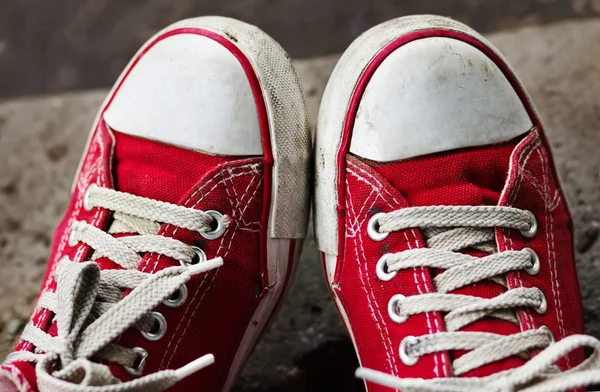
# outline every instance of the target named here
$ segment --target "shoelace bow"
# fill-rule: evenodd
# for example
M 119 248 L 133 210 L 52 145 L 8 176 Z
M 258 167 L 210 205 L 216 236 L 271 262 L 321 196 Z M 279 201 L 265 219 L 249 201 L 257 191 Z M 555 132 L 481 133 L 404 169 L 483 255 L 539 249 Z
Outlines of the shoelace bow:
M 537 224 L 531 212 L 508 207 L 488 206 L 432 206 L 407 208 L 389 213 L 376 214 L 369 222 L 369 231 L 373 239 L 382 240 L 391 232 L 412 228 L 421 228 L 429 248 L 413 249 L 383 256 L 377 264 L 378 274 L 383 281 L 392 279 L 398 271 L 421 267 L 445 270 L 433 279 L 436 292 L 410 296 L 396 295 L 389 301 L 388 310 L 393 322 L 402 323 L 412 315 L 429 312 L 444 312 L 446 331 L 417 337 L 409 336 L 402 341 L 398 353 L 406 365 L 414 365 L 420 356 L 443 351 L 464 350 L 469 352 L 452 362 L 453 375 L 457 376 L 490 363 L 515 355 L 526 355 L 532 349 L 544 349 L 520 367 L 479 378 L 466 378 L 454 377 L 429 379 L 402 378 L 366 368 L 359 368 L 356 373 L 357 377 L 392 388 L 408 391 L 516 391 L 541 392 L 562 391 L 600 383 L 600 341 L 590 336 L 574 335 L 555 342 L 549 329 L 544 327 L 507 336 L 483 332 L 459 331 L 464 327 L 485 317 L 494 317 L 518 324 L 515 308 L 530 307 L 541 313 L 546 311 L 546 301 L 542 291 L 537 288 L 508 288 L 504 273 L 522 270 L 535 274 L 539 269 L 539 259 L 531 249 L 498 252 L 495 240 L 495 227 L 520 230 L 527 237 L 534 235 Z M 492 299 L 448 293 L 454 290 L 487 279 L 503 285 L 508 290 Z M 594 353 L 577 367 L 562 373 L 554 363 L 573 350 L 585 346 L 592 348 Z M 491 254 L 480 258 L 458 252 L 470 248 L 480 250 Z
M 55 273 L 56 291 L 43 293 L 37 305 L 38 309 L 48 309 L 54 313 L 58 329 L 58 335 L 54 338 L 29 322 L 20 339 L 32 343 L 36 348 L 35 352 L 20 351 L 10 354 L 5 363 L 20 361 L 36 362 L 37 383 L 41 392 L 52 391 L 70 392 L 93 391 L 103 392 L 162 391 L 182 379 L 214 362 L 213 356 L 208 354 L 176 370 L 164 370 L 123 383 L 112 375 L 108 367 L 98 362 L 103 360 L 118 364 L 130 369 L 143 367 L 145 357 L 140 358 L 139 352 L 111 343 L 129 328 L 135 327 L 141 331 L 150 332 L 154 324 L 150 312 L 174 293 L 193 276 L 221 266 L 223 262 L 221 258 L 197 261 L 197 251 L 192 247 L 172 238 L 157 235 L 162 222 L 202 233 L 211 231 L 212 216 L 202 211 L 140 197 L 92 185 L 85 194 L 85 208 L 101 207 L 113 211 L 114 220 L 107 233 L 85 222 L 75 222 L 72 226 L 69 242 L 73 245 L 80 241 L 95 249 L 91 261 L 73 262 L 65 258 L 60 261 Z M 166 268 L 154 274 L 138 271 L 137 268 L 145 252 L 153 252 L 182 261 L 180 266 Z M 94 260 L 105 256 L 124 269 L 101 270 Z M 118 233 L 139 234 L 130 236 L 114 237 Z M 131 290 L 127 296 L 122 296 L 125 289 Z

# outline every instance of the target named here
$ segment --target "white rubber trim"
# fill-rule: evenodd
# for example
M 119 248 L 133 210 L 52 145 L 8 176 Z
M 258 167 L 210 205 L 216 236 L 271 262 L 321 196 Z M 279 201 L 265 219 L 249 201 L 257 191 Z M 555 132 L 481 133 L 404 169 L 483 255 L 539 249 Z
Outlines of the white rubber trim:
M 271 238 L 304 238 L 307 230 L 311 196 L 310 175 L 312 160 L 312 146 L 310 129 L 305 101 L 301 85 L 290 58 L 278 43 L 258 28 L 231 18 L 219 17 L 200 17 L 177 22 L 158 33 L 141 48 L 123 72 L 106 99 L 99 114 L 103 112 L 108 102 L 137 57 L 158 37 L 173 30 L 187 27 L 205 29 L 218 34 L 235 44 L 249 60 L 259 81 L 265 102 L 270 129 L 271 145 L 274 163 L 272 180 L 272 203 L 269 224 Z M 100 120 L 98 115 L 91 130 L 96 129 Z M 81 166 L 81 160 L 76 176 L 78 176 Z
M 215 32 L 233 42 L 248 58 L 259 80 L 266 106 L 270 130 L 271 146 L 274 162 L 272 177 L 271 210 L 268 229 L 270 236 L 267 244 L 268 280 L 271 291 L 260 303 L 252 318 L 257 324 L 250 324 L 244 335 L 231 367 L 223 390 L 227 391 L 231 386 L 283 296 L 285 289 L 284 284 L 299 257 L 302 246 L 302 240 L 306 235 L 310 210 L 311 187 L 309 181 L 311 176 L 312 148 L 310 129 L 302 87 L 288 55 L 276 42 L 265 33 L 255 27 L 233 19 L 220 17 L 201 17 L 177 22 L 157 34 L 142 47 L 134 59 L 152 42 L 159 36 L 175 29 L 187 27 L 201 28 Z M 121 75 L 105 101 L 93 125 L 92 132 L 97 128 L 101 114 L 123 78 L 132 65 L 133 59 Z M 295 241 L 294 261 L 288 260 L 291 242 Z M 76 179 L 81 168 L 82 160 L 77 171 Z M 85 157 L 90 142 L 88 138 Z
M 247 328 L 231 365 L 230 370 L 222 391 L 229 391 L 253 350 L 260 337 L 273 317 L 273 313 L 277 312 L 284 296 L 286 287 L 283 283 L 288 280 L 288 287 L 291 280 L 288 276 L 293 274 L 301 253 L 302 245 L 302 240 L 295 240 L 295 251 L 293 255 L 293 260 L 289 260 L 291 241 L 287 239 L 270 239 L 268 243 L 268 263 L 275 266 L 274 271 L 276 272 L 275 283 L 271 285 L 269 290 L 258 306 Z
M 534 126 L 517 93 L 501 70 L 487 55 L 468 43 L 449 37 L 430 37 L 409 42 L 388 55 L 374 72 L 361 98 L 352 132 L 350 151 L 354 155 L 379 162 L 393 162 L 440 152 L 505 142 L 529 131 Z
M 259 156 L 264 154 L 260 128 L 253 91 L 242 65 L 230 50 L 211 38 L 196 34 L 177 34 L 158 41 L 140 60 L 124 82 L 103 117 L 109 127 L 123 133 L 215 155 L 246 156 Z
M 338 255 L 337 179 L 338 175 L 337 157 L 341 142 L 345 119 L 352 95 L 359 78 L 369 63 L 380 51 L 399 36 L 425 29 L 445 29 L 460 32 L 475 38 L 488 46 L 502 59 L 501 54 L 483 37 L 467 26 L 447 18 L 429 15 L 420 15 L 395 19 L 379 25 L 367 31 L 354 41 L 342 56 L 335 68 L 325 90 L 319 112 L 316 139 L 315 164 L 316 171 L 315 210 L 315 230 L 319 249 L 329 255 Z M 329 268 L 335 268 L 335 263 L 328 263 Z

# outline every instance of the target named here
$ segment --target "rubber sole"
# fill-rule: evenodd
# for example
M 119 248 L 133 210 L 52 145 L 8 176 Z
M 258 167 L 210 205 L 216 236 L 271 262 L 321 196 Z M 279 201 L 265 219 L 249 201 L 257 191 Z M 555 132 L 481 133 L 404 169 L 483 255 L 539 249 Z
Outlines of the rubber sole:
M 265 152 L 265 177 L 271 176 L 271 189 L 265 189 L 265 199 L 271 203 L 262 208 L 267 213 L 268 235 L 266 239 L 266 256 L 268 276 L 263 280 L 264 295 L 255 311 L 232 360 L 229 371 L 223 383 L 223 392 L 230 389 L 256 344 L 276 312 L 291 278 L 293 268 L 300 256 L 301 240 L 306 234 L 310 210 L 312 147 L 310 129 L 302 87 L 290 58 L 278 43 L 258 28 L 233 19 L 217 17 L 202 17 L 179 22 L 166 29 L 171 30 L 191 27 L 209 30 L 228 40 L 239 49 L 246 59 L 238 58 L 245 68 L 247 59 L 252 70 L 246 68 L 247 74 L 254 72 L 262 97 L 255 96 L 258 107 L 260 97 L 264 103 L 266 112 L 260 119 L 263 132 L 263 148 Z
M 180 21 L 162 30 L 153 37 L 138 51 L 117 81 L 103 104 L 92 129 L 96 129 L 106 109 L 131 69 L 139 59 L 156 41 L 173 34 L 199 34 L 213 39 L 229 49 L 241 63 L 251 84 L 259 116 L 263 145 L 265 186 L 262 225 L 266 229 L 261 234 L 263 270 L 267 270 L 262 282 L 264 288 L 262 298 L 230 361 L 229 371 L 220 383 L 223 391 L 229 390 L 244 364 L 275 312 L 290 281 L 294 265 L 299 258 L 302 241 L 306 234 L 310 210 L 312 161 L 312 140 L 304 96 L 300 82 L 290 58 L 277 42 L 256 27 L 230 18 L 218 17 L 200 17 Z
M 350 140 L 357 108 L 365 88 L 375 70 L 388 55 L 404 44 L 416 39 L 440 36 L 462 39 L 481 50 L 485 48 L 486 55 L 503 64 L 503 71 L 524 103 L 531 118 L 537 123 L 539 116 L 520 83 L 497 49 L 476 32 L 467 26 L 447 18 L 430 15 L 420 15 L 399 18 L 387 22 L 370 29 L 355 40 L 344 53 L 335 68 L 326 87 L 320 108 L 317 126 L 315 160 L 315 208 L 314 212 L 315 232 L 331 295 L 348 332 L 352 339 L 360 361 L 361 361 L 352 327 L 346 311 L 336 292 L 342 267 L 338 263 L 344 256 L 345 214 L 345 164 L 350 145 Z
M 344 179 L 338 170 L 345 160 L 345 155 L 348 151 L 354 117 L 348 116 L 349 108 L 360 101 L 361 95 L 355 93 L 358 87 L 364 87 L 369 78 L 365 73 L 373 62 L 384 57 L 397 48 L 391 48 L 390 44 L 402 37 L 423 32 L 422 36 L 414 39 L 426 38 L 428 30 L 433 37 L 439 31 L 446 31 L 470 37 L 486 46 L 497 58 L 506 63 L 500 53 L 483 37 L 467 26 L 451 19 L 432 15 L 419 15 L 394 19 L 374 27 L 361 35 L 351 44 L 341 57 L 332 74 L 326 87 L 320 108 L 317 126 L 315 160 L 316 175 L 315 190 L 315 231 L 319 248 L 323 252 L 329 255 L 337 256 L 341 249 L 339 229 L 341 216 L 346 208 L 338 199 L 339 189 L 344 187 Z M 512 77 L 520 85 L 513 73 Z

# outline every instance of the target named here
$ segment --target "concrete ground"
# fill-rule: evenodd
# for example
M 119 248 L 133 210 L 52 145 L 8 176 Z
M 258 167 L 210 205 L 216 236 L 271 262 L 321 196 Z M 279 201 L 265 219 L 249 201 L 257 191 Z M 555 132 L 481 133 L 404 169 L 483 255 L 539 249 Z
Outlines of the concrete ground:
M 310 57 L 342 51 L 359 34 L 374 25 L 392 18 L 410 14 L 431 13 L 452 17 L 485 32 L 528 25 L 535 25 L 571 18 L 586 18 L 600 15 L 600 0 L 320 0 L 179 0 L 175 1 L 155 0 L 52 0 L 1 0 L 0 5 L 0 100 L 16 96 L 105 87 L 110 86 L 134 53 L 156 31 L 180 19 L 206 15 L 220 15 L 234 17 L 258 26 L 278 40 L 292 57 Z
M 64 211 L 69 195 L 70 186 L 92 119 L 107 91 L 86 92 L 15 100 L 0 105 L 0 306 L 0 356 L 5 354 L 23 322 L 31 311 L 45 267 L 54 228 Z M 545 119 L 546 129 L 553 146 L 558 167 L 574 217 L 576 228 L 576 254 L 584 303 L 586 332 L 600 337 L 600 248 L 598 241 L 600 229 L 600 18 L 581 22 L 567 22 L 488 35 L 516 69 Z M 282 391 L 361 391 L 363 386 L 353 378 L 356 361 L 353 351 L 326 290 L 312 234 L 307 240 L 296 277 L 279 315 L 249 361 L 236 387 L 237 392 Z M 338 55 L 296 61 L 307 94 L 313 123 L 324 86 Z

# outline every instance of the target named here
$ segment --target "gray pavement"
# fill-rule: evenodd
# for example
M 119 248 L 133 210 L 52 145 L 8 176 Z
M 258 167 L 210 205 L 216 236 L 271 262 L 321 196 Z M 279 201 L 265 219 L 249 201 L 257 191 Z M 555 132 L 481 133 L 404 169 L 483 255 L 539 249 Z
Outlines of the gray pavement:
M 0 317 L 0 357 L 6 353 L 21 323 L 31 311 L 45 267 L 54 228 L 63 214 L 69 195 L 69 188 L 94 115 L 106 93 L 102 90 L 23 99 L 0 104 Z M 494 34 L 488 36 L 504 53 L 517 70 L 543 117 L 574 218 L 576 229 L 576 256 L 584 301 L 586 330 L 600 338 L 600 247 L 597 241 L 600 229 L 600 19 L 581 22 L 567 22 Z M 327 292 L 312 234 L 306 240 L 303 256 L 288 296 L 278 316 L 248 363 L 236 387 L 237 392 L 280 391 L 360 391 L 362 387 L 353 377 L 356 359 Z M 296 61 L 307 94 L 313 125 L 323 88 L 338 55 Z
M 433 13 L 455 18 L 485 32 L 528 25 L 535 25 L 571 18 L 583 18 L 600 15 L 600 0 L 320 0 L 173 0 L 1 0 L 0 5 L 0 99 L 27 94 L 54 93 L 59 91 L 109 87 L 134 53 L 154 32 L 180 19 L 206 15 L 220 15 L 234 17 L 259 26 L 282 44 L 292 57 L 310 57 L 342 51 L 359 34 L 375 24 L 398 16 L 422 13 Z

